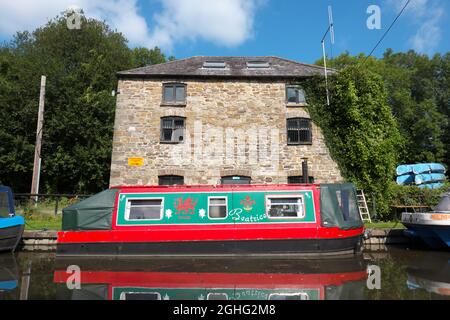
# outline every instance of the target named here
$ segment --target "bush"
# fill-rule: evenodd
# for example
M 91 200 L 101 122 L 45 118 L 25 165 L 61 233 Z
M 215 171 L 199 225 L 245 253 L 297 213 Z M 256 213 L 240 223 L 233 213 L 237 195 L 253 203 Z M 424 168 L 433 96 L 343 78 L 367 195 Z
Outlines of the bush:
M 381 199 L 377 196 L 376 203 L 376 208 L 383 206 L 383 207 L 388 208 L 388 211 L 383 211 L 380 215 L 377 208 L 377 217 L 381 217 L 381 220 L 388 221 L 388 220 L 397 219 L 395 206 L 427 206 L 431 208 L 438 204 L 443 194 L 450 190 L 450 184 L 446 184 L 443 188 L 437 189 L 422 189 L 416 186 L 404 186 L 398 185 L 394 182 L 392 182 L 389 189 L 389 193 L 387 197 Z M 371 214 L 373 217 L 373 212 Z

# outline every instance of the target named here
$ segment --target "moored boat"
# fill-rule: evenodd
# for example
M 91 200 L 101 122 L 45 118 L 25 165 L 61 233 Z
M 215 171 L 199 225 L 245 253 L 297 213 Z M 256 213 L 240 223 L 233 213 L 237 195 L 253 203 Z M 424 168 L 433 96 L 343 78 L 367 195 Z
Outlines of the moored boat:
M 364 229 L 357 204 L 356 191 L 352 184 L 307 184 L 301 185 L 248 185 L 149 187 L 114 187 L 63 210 L 63 231 L 58 233 L 57 255 L 167 255 L 172 256 L 195 255 L 288 255 L 299 254 L 306 255 L 348 253 L 360 252 Z
M 14 200 L 12 192 L 10 188 L 4 186 L 0 186 L 0 251 L 15 251 L 21 239 L 24 229 L 24 221 L 23 217 L 15 215 Z
M 430 212 L 422 212 L 410 213 L 406 212 L 402 213 L 402 222 L 407 228 L 407 234 L 413 236 L 419 237 L 430 246 L 433 248 L 450 248 L 450 195 L 446 194 L 441 200 L 439 204 Z

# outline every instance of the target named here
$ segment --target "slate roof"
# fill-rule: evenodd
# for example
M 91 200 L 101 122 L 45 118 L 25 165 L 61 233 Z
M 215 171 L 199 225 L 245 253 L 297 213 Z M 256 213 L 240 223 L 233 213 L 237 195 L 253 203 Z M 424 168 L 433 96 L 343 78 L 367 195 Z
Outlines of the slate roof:
M 198 56 L 145 67 L 118 72 L 117 74 L 119 78 L 128 78 L 132 77 L 145 78 L 248 78 L 275 78 L 288 79 L 297 78 L 305 78 L 324 73 L 323 67 L 303 63 L 272 56 L 250 57 L 235 57 L 213 56 Z M 203 67 L 204 62 L 210 62 L 223 61 L 226 65 L 225 69 L 211 69 Z M 248 68 L 247 62 L 262 61 L 269 63 L 269 68 Z M 328 70 L 329 74 L 334 71 Z

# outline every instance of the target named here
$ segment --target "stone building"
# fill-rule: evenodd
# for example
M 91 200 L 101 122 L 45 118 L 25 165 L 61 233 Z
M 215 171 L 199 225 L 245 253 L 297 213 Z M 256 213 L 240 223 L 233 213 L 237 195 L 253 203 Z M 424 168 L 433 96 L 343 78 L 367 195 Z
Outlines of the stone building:
M 115 120 L 110 185 L 205 184 L 236 183 L 296 183 L 304 181 L 302 175 L 302 161 L 307 158 L 309 181 L 320 183 L 331 183 L 343 180 L 337 165 L 331 158 L 320 129 L 310 119 L 301 82 L 315 74 L 323 74 L 323 68 L 275 57 L 194 57 L 186 59 L 119 72 L 117 103 Z

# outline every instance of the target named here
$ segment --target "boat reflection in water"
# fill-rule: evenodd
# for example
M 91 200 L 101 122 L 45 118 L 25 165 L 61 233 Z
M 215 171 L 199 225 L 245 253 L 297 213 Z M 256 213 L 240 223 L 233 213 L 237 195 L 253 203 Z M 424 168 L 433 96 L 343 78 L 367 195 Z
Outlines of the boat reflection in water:
M 12 293 L 17 289 L 18 285 L 19 273 L 17 264 L 14 255 L 11 253 L 2 253 L 0 256 L 0 300 L 6 299 L 8 294 Z
M 85 259 L 71 260 L 57 257 L 54 281 L 58 284 L 57 299 L 146 300 L 266 300 L 270 299 L 277 300 L 363 299 L 367 275 L 366 266 L 362 257 L 339 258 L 315 260 L 248 259 L 142 259 L 126 260 L 122 258 Z M 67 271 L 70 265 L 78 265 L 81 271 L 81 289 L 69 289 L 75 278 L 73 273 Z
M 410 289 L 415 289 L 422 288 L 429 292 L 444 296 L 450 297 L 450 254 L 435 252 L 430 252 L 423 256 L 422 256 L 411 264 L 407 269 L 408 279 L 407 284 Z

